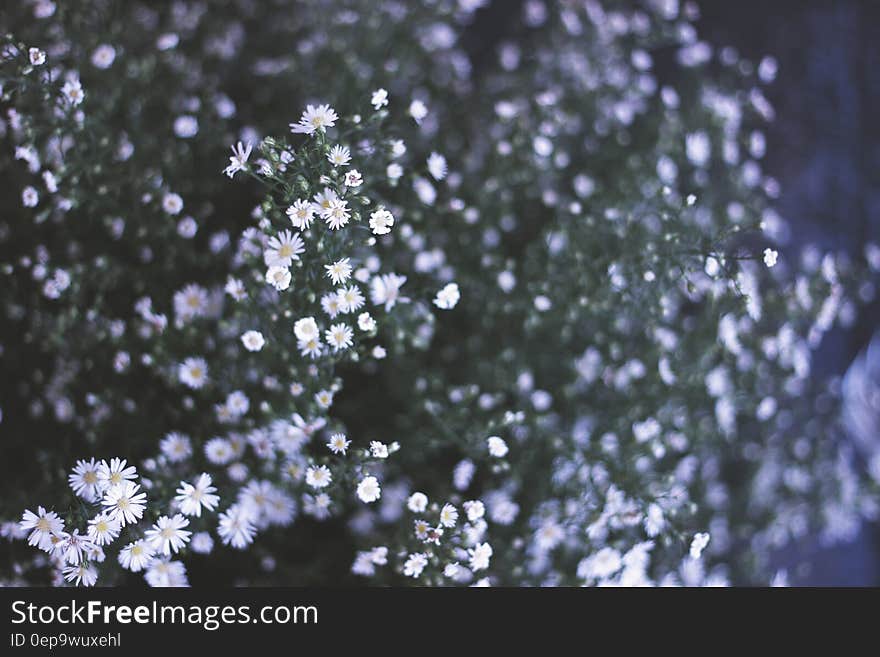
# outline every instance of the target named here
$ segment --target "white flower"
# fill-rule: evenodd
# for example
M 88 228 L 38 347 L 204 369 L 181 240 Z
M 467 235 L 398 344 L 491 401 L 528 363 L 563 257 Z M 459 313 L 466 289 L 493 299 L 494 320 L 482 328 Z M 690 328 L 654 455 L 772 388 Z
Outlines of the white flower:
M 331 199 L 328 203 L 328 207 L 320 211 L 321 215 L 331 230 L 337 230 L 347 224 L 350 218 L 350 213 L 347 207 L 347 201 L 336 199 Z
M 335 454 L 345 454 L 351 442 L 346 438 L 345 434 L 339 433 L 334 433 L 330 438 L 327 447 Z
M 460 566 L 458 562 L 454 562 L 446 565 L 443 572 L 444 576 L 448 578 L 455 579 L 459 574 L 461 570 Z
M 127 480 L 119 486 L 109 489 L 104 495 L 102 504 L 110 515 L 120 522 L 122 526 L 136 522 L 142 518 L 146 504 L 146 496 L 145 492 L 139 492 L 141 486 Z
M 40 505 L 36 514 L 26 509 L 18 526 L 25 531 L 31 530 L 28 540 L 28 544 L 48 552 L 53 546 L 52 538 L 63 531 L 63 522 L 55 511 L 47 511 Z
M 408 113 L 410 114 L 417 124 L 421 124 L 422 120 L 427 116 L 428 112 L 427 106 L 420 100 L 413 100 L 409 107 Z
M 126 460 L 113 457 L 108 465 L 104 460 L 99 464 L 97 473 L 100 490 L 105 490 L 122 484 L 126 481 L 135 479 L 138 475 L 134 466 L 127 466 Z
M 265 277 L 266 281 L 273 286 L 276 290 L 281 291 L 288 289 L 292 277 L 290 272 L 286 267 L 270 266 L 267 271 Z
M 188 516 L 194 515 L 200 518 L 202 508 L 213 512 L 219 501 L 219 497 L 215 493 L 217 489 L 212 484 L 212 477 L 206 473 L 202 473 L 193 485 L 181 480 L 181 486 L 176 490 L 177 494 L 175 498 L 180 505 L 181 512 Z
M 311 135 L 318 131 L 324 132 L 326 128 L 335 126 L 335 121 L 339 118 L 335 111 L 328 105 L 323 104 L 316 107 L 312 105 L 307 105 L 306 109 L 303 113 L 298 123 L 291 123 L 290 128 L 293 133 L 307 134 Z
M 389 179 L 393 182 L 398 180 L 403 174 L 403 169 L 401 165 L 395 162 L 388 165 L 386 169 L 386 174 Z
M 359 288 L 355 285 L 351 285 L 346 288 L 337 290 L 337 301 L 340 312 L 345 313 L 355 312 L 361 308 L 365 303 L 365 299 Z
M 376 345 L 373 349 L 371 353 L 373 357 L 380 360 L 385 358 L 387 354 L 386 350 L 380 345 Z
M 46 59 L 46 55 L 45 52 L 35 47 L 31 47 L 28 52 L 29 58 L 30 63 L 35 66 L 39 66 L 45 63 Z
M 310 226 L 313 220 L 315 210 L 315 206 L 311 202 L 301 199 L 297 199 L 292 205 L 287 208 L 286 213 L 290 219 L 293 226 L 301 230 L 307 230 Z
M 497 436 L 492 436 L 487 439 L 487 444 L 489 452 L 493 457 L 502 458 L 509 452 L 508 447 L 504 440 Z
M 190 521 L 181 514 L 176 514 L 172 517 L 160 516 L 152 528 L 145 532 L 145 538 L 154 550 L 168 556 L 172 552 L 177 553 L 189 540 L 191 532 L 182 528 L 189 526 Z
M 160 448 L 162 452 L 169 461 L 174 462 L 180 462 L 191 456 L 192 452 L 191 442 L 189 437 L 175 432 L 171 432 L 164 437 L 160 443 Z
M 577 567 L 577 572 L 578 576 L 584 579 L 601 579 L 609 577 L 619 570 L 623 564 L 619 551 L 610 547 L 604 547 L 597 552 L 582 560 Z
M 249 142 L 245 147 L 240 140 L 236 145 L 231 147 L 232 155 L 229 159 L 231 163 L 224 169 L 223 173 L 231 178 L 238 172 L 247 170 L 247 163 L 252 151 L 252 146 Z
M 470 522 L 475 522 L 484 516 L 485 512 L 485 507 L 482 501 L 478 500 L 464 502 L 463 506 Z
M 61 90 L 63 97 L 73 106 L 79 106 L 83 101 L 85 95 L 80 82 L 79 79 L 73 78 L 66 81 Z
M 154 551 L 152 547 L 143 539 L 139 539 L 123 547 L 118 556 L 118 560 L 121 566 L 133 572 L 139 572 L 148 566 L 153 559 Z
M 358 317 L 358 326 L 361 330 L 366 332 L 374 330 L 376 327 L 376 323 L 373 317 L 367 312 L 362 312 Z
M 445 178 L 447 174 L 447 163 L 446 159 L 443 155 L 436 152 L 432 152 L 427 161 L 427 164 L 429 172 L 434 179 L 439 181 Z
M 379 441 L 371 441 L 370 446 L 370 451 L 373 458 L 384 459 L 388 457 L 389 453 L 387 445 Z
M 323 345 L 318 337 L 305 340 L 298 340 L 297 344 L 297 348 L 300 352 L 302 356 L 307 356 L 314 359 L 321 355 L 323 349 Z
M 250 330 L 241 335 L 241 339 L 242 343 L 247 350 L 251 352 L 256 352 L 261 350 L 265 344 L 265 339 L 261 332 L 254 330 Z
M 332 319 L 336 317 L 341 311 L 340 299 L 338 292 L 329 293 L 322 296 L 321 301 L 322 310 Z
M 388 105 L 388 92 L 383 88 L 379 88 L 372 93 L 371 98 L 371 103 L 373 107 L 377 111 L 383 107 Z
M 327 409 L 332 405 L 334 396 L 332 392 L 328 390 L 324 389 L 317 392 L 314 397 L 315 401 L 320 408 Z
M 344 146 L 336 145 L 328 152 L 327 157 L 328 161 L 334 166 L 345 166 L 351 162 L 351 157 L 349 148 Z
M 344 180 L 345 187 L 353 188 L 361 186 L 363 183 L 363 178 L 361 173 L 357 169 L 353 169 L 345 173 Z
M 420 513 L 424 512 L 428 504 L 428 499 L 426 495 L 420 492 L 415 492 L 407 499 L 407 506 L 409 510 L 415 513 Z
M 778 251 L 768 248 L 766 248 L 763 253 L 763 259 L 765 264 L 769 269 L 776 265 L 778 257 Z
M 213 551 L 214 542 L 210 534 L 204 531 L 193 534 L 190 544 L 190 549 L 199 554 L 208 554 Z
M 346 257 L 334 262 L 329 265 L 324 265 L 327 275 L 336 286 L 344 283 L 350 278 L 352 271 L 352 267 L 350 264 L 350 259 Z
M 404 565 L 404 575 L 415 578 L 419 577 L 428 563 L 427 555 L 423 553 L 415 553 L 409 555 Z
M 373 476 L 367 476 L 359 482 L 356 493 L 359 499 L 365 503 L 371 503 L 377 501 L 381 496 L 381 488 L 377 479 Z
M 488 568 L 490 559 L 493 553 L 491 545 L 485 542 L 483 543 L 479 543 L 473 548 L 468 550 L 468 554 L 470 560 L 469 564 L 472 571 L 476 572 Z
M 223 543 L 237 549 L 243 549 L 253 541 L 256 530 L 251 521 L 251 512 L 241 505 L 236 504 L 220 514 L 217 532 Z
M 268 244 L 268 248 L 264 254 L 264 258 L 267 265 L 271 267 L 289 267 L 294 260 L 299 260 L 299 254 L 303 253 L 305 249 L 304 243 L 299 234 L 294 234 L 287 230 L 284 230 L 277 235 L 270 238 Z
M 332 347 L 334 353 L 348 348 L 352 346 L 353 330 L 344 323 L 333 324 L 329 329 L 325 331 L 325 342 Z
M 224 465 L 230 462 L 234 458 L 235 454 L 228 440 L 218 437 L 209 440 L 204 447 L 204 452 L 207 459 L 212 463 L 216 465 Z
M 455 526 L 457 522 L 459 514 L 457 509 L 452 505 L 447 503 L 442 508 L 440 514 L 440 524 L 446 528 L 451 528 Z
M 162 206 L 165 212 L 172 215 L 177 215 L 183 210 L 183 200 L 177 193 L 166 193 L 163 197 L 162 202 Z
M 89 521 L 88 532 L 89 540 L 100 546 L 107 545 L 117 538 L 121 530 L 120 522 L 106 512 L 102 512 Z
M 175 135 L 181 138 L 190 138 L 195 136 L 199 131 L 198 121 L 196 117 L 189 115 L 183 115 L 176 118 L 173 125 Z
M 696 533 L 693 538 L 690 546 L 689 553 L 693 559 L 699 559 L 703 551 L 710 541 L 710 535 L 707 533 Z
M 436 295 L 433 302 L 438 308 L 446 310 L 454 308 L 457 304 L 460 298 L 460 291 L 458 285 L 455 283 L 449 283 L 440 290 Z
M 100 69 L 106 69 L 110 67 L 115 60 L 116 54 L 116 50 L 112 45 L 106 44 L 100 44 L 93 52 L 91 58 L 92 65 Z
M 231 296 L 235 301 L 241 301 L 247 298 L 246 290 L 242 281 L 231 276 L 229 276 L 225 288 L 225 292 Z
M 306 317 L 298 320 L 294 325 L 294 333 L 297 339 L 303 341 L 319 338 L 320 333 L 316 322 L 313 317 Z
M 316 194 L 313 198 L 315 211 L 319 213 L 325 212 L 329 210 L 331 201 L 338 200 L 338 195 L 334 190 L 326 186 L 322 191 Z
M 39 195 L 36 189 L 32 186 L 28 186 L 23 189 L 22 194 L 22 204 L 26 207 L 36 207 L 39 201 Z
M 187 386 L 193 389 L 198 389 L 204 386 L 208 377 L 208 369 L 206 361 L 203 358 L 191 357 L 186 359 L 179 365 L 178 372 L 178 376 L 180 381 Z
M 145 573 L 145 579 L 148 585 L 152 587 L 184 587 L 189 585 L 186 573 L 185 565 L 179 561 L 174 561 L 158 559 L 152 560 Z
M 323 466 L 312 466 L 307 469 L 306 474 L 306 484 L 317 489 L 323 488 L 329 485 L 332 480 L 332 474 L 327 466 L 321 465 Z
M 88 502 L 95 502 L 103 491 L 98 478 L 98 472 L 100 465 L 93 457 L 89 461 L 79 460 L 76 464 L 68 478 L 69 483 L 75 494 L 81 497 Z
M 386 311 L 391 310 L 396 304 L 398 300 L 404 300 L 399 293 L 402 286 L 408 278 L 392 273 L 374 277 L 371 282 L 371 300 L 374 305 L 384 305 Z
M 369 223 L 372 232 L 377 235 L 383 235 L 389 233 L 394 222 L 394 218 L 390 212 L 385 208 L 381 208 L 371 213 Z
M 67 566 L 62 569 L 62 573 L 65 579 L 69 582 L 74 582 L 77 586 L 81 585 L 87 587 L 93 586 L 97 582 L 98 573 L 97 569 L 89 563 L 82 563 L 72 566 Z

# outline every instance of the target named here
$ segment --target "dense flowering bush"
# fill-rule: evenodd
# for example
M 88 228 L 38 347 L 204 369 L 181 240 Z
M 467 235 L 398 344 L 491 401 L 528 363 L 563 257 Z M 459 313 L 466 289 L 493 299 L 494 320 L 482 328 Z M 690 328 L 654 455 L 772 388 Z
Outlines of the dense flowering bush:
M 878 508 L 869 469 L 841 437 L 836 385 L 811 378 L 811 353 L 836 321 L 848 321 L 874 290 L 867 277 L 880 263 L 876 246 L 859 263 L 815 249 L 780 256 L 788 226 L 771 208 L 779 186 L 762 172 L 763 126 L 774 114 L 761 89 L 776 73 L 772 59 L 755 65 L 700 41 L 692 25 L 697 8 L 671 0 L 515 2 L 496 44 L 476 39 L 481 0 L 405 2 L 57 2 L 9 2 L 0 68 L 5 207 L 0 228 L 2 279 L 2 427 L 7 468 L 1 507 L 12 567 L 6 583 L 185 585 L 198 582 L 562 585 L 727 584 L 784 581 L 772 558 L 787 543 L 817 531 L 830 540 L 848 537 Z

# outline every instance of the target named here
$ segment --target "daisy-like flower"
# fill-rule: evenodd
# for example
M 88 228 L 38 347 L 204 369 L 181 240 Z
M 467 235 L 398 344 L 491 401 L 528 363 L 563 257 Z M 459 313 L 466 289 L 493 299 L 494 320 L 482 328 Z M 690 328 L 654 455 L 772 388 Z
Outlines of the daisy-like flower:
M 424 512 L 428 504 L 428 499 L 426 495 L 420 492 L 415 492 L 407 499 L 407 508 L 414 513 L 420 513 Z
M 91 58 L 92 65 L 102 70 L 110 67 L 115 60 L 116 56 L 116 50 L 112 45 L 106 44 L 100 44 L 93 52 Z
M 261 332 L 254 330 L 250 330 L 241 335 L 241 339 L 242 343 L 247 350 L 251 352 L 256 352 L 261 350 L 265 344 L 265 339 Z
M 765 264 L 768 268 L 772 268 L 776 265 L 778 257 L 778 251 L 768 248 L 766 248 L 763 253 L 763 259 Z
M 172 552 L 177 553 L 189 540 L 191 532 L 184 529 L 190 524 L 189 520 L 180 514 L 176 514 L 172 517 L 160 516 L 152 528 L 145 532 L 145 538 L 157 553 L 160 552 L 167 556 Z
M 224 465 L 228 463 L 235 457 L 235 452 L 227 439 L 216 437 L 209 440 L 204 447 L 204 452 L 207 459 L 212 463 L 216 465 Z
M 322 296 L 321 301 L 321 305 L 324 312 L 332 319 L 336 317 L 341 311 L 341 306 L 338 293 L 334 292 L 335 293 L 328 293 Z
M 95 547 L 94 543 L 85 536 L 80 536 L 78 530 L 75 530 L 71 533 L 61 531 L 58 535 L 59 540 L 54 545 L 53 553 L 59 555 L 62 560 L 72 565 L 79 565 L 83 560 L 83 554 L 89 552 Z
M 388 105 L 388 92 L 383 88 L 379 88 L 372 93 L 370 102 L 373 107 L 377 111 L 383 107 Z
M 265 262 L 268 266 L 289 267 L 294 260 L 299 260 L 299 256 L 305 249 L 304 243 L 298 233 L 294 234 L 287 230 L 284 230 L 277 235 L 270 238 L 268 243 L 268 247 L 264 255 Z
M 468 554 L 470 559 L 470 569 L 475 572 L 488 568 L 490 559 L 493 553 L 491 545 L 485 542 L 483 543 L 479 543 L 473 548 L 468 550 Z
M 365 503 L 372 503 L 381 498 L 381 487 L 375 476 L 368 476 L 359 481 L 356 491 L 357 495 L 360 500 Z
M 314 318 L 310 316 L 302 318 L 296 321 L 294 325 L 294 331 L 295 337 L 299 340 L 308 340 L 320 337 L 320 331 Z
M 428 171 L 435 180 L 439 181 L 445 178 L 447 174 L 447 163 L 446 159 L 443 155 L 436 152 L 432 152 L 427 161 Z
M 370 450 L 372 458 L 385 459 L 388 457 L 389 453 L 388 447 L 383 443 L 379 441 L 371 441 L 370 446 Z
M 240 280 L 230 276 L 227 280 L 225 287 L 225 292 L 231 296 L 235 301 L 241 301 L 247 298 L 247 293 L 243 282 Z
M 339 323 L 331 326 L 325 333 L 325 341 L 333 349 L 334 353 L 348 348 L 352 346 L 353 330 L 344 323 Z
M 487 445 L 490 455 L 497 458 L 502 458 L 508 454 L 508 447 L 505 441 L 501 438 L 497 436 L 492 436 L 487 439 Z
M 374 330 L 376 327 L 376 323 L 373 317 L 367 312 L 362 312 L 358 317 L 358 327 L 363 331 L 368 332 Z
M 98 474 L 100 464 L 96 462 L 93 457 L 88 461 L 79 459 L 68 478 L 69 483 L 75 494 L 82 498 L 88 502 L 93 502 L 97 500 L 101 492 L 100 484 Z
M 332 188 L 325 187 L 322 192 L 317 193 L 313 198 L 315 211 L 319 213 L 323 213 L 329 210 L 331 202 L 339 199 L 337 194 Z
M 174 294 L 174 303 L 175 313 L 178 318 L 185 321 L 204 314 L 208 306 L 208 296 L 207 291 L 203 287 L 196 284 L 189 284 Z
M 427 116 L 428 112 L 427 106 L 420 100 L 413 100 L 410 105 L 408 112 L 415 122 L 420 125 L 423 119 Z
M 361 173 L 356 169 L 352 169 L 346 173 L 343 180 L 346 187 L 353 188 L 361 186 L 363 183 L 363 177 Z
M 28 53 L 30 64 L 34 66 L 39 66 L 45 63 L 46 60 L 46 56 L 45 52 L 35 47 L 30 47 Z
M 349 447 L 350 443 L 345 434 L 341 433 L 334 433 L 330 438 L 326 446 L 335 454 L 345 454 L 348 447 Z
M 292 277 L 290 272 L 286 267 L 274 266 L 270 266 L 267 271 L 265 277 L 266 281 L 279 291 L 285 291 L 290 285 Z
M 392 273 L 374 277 L 371 282 L 371 300 L 374 305 L 384 305 L 386 311 L 391 310 L 399 300 L 403 301 L 404 299 L 400 297 L 400 289 L 407 279 L 407 277 Z
M 171 432 L 164 437 L 160 443 L 160 449 L 167 459 L 172 462 L 179 462 L 188 458 L 192 453 L 192 447 L 190 438 L 182 434 L 175 432 Z
M 141 486 L 130 481 L 126 481 L 119 486 L 109 489 L 104 495 L 102 503 L 108 513 L 123 526 L 139 521 L 143 516 L 146 503 L 146 496 L 145 492 L 139 492 Z
M 332 474 L 327 466 L 312 466 L 307 469 L 306 474 L 306 484 L 317 489 L 323 488 L 329 485 L 332 480 Z
M 31 186 L 26 186 L 22 192 L 22 204 L 26 207 L 36 207 L 39 201 L 39 195 L 36 189 Z
M 123 547 L 118 556 L 118 560 L 121 566 L 133 572 L 139 572 L 149 566 L 154 556 L 154 550 L 146 540 L 139 539 Z
M 310 338 L 306 340 L 298 340 L 297 347 L 303 357 L 308 357 L 314 359 L 321 355 L 323 351 L 323 346 L 319 338 Z
M 237 172 L 247 170 L 247 163 L 252 151 L 252 146 L 249 142 L 245 147 L 240 140 L 236 145 L 231 147 L 232 153 L 230 157 L 230 164 L 224 169 L 223 173 L 231 179 Z
M 383 235 L 389 233 L 394 222 L 394 217 L 386 208 L 380 208 L 379 209 L 371 213 L 369 223 L 372 232 L 377 235 Z
M 345 313 L 355 312 L 361 308 L 365 303 L 365 299 L 359 288 L 355 285 L 351 285 L 344 289 L 337 290 L 337 296 L 340 312 Z
M 69 582 L 73 582 L 78 586 L 91 587 L 96 583 L 98 575 L 97 569 L 89 563 L 82 563 L 72 566 L 67 566 L 62 569 L 62 573 L 65 579 Z
M 301 134 L 306 134 L 311 135 L 318 131 L 324 132 L 327 128 L 335 126 L 335 122 L 339 118 L 335 111 L 327 104 L 323 104 L 316 107 L 312 105 L 307 105 L 306 109 L 303 113 L 298 123 L 290 123 L 291 132 Z
M 178 375 L 180 382 L 192 389 L 199 389 L 203 387 L 207 381 L 208 377 L 208 367 L 206 362 L 203 358 L 191 357 L 186 359 L 179 366 L 178 371 Z
M 208 532 L 198 532 L 193 535 L 190 544 L 190 549 L 199 554 L 209 554 L 213 549 L 215 543 Z
M 317 392 L 314 397 L 316 404 L 323 409 L 327 409 L 332 406 L 333 400 L 333 393 L 330 391 L 325 389 Z
M 252 543 L 256 530 L 251 521 L 251 512 L 241 505 L 237 504 L 232 506 L 219 516 L 219 524 L 217 532 L 225 546 L 230 544 L 233 548 L 242 549 Z
M 331 149 L 327 156 L 328 161 L 335 167 L 349 165 L 351 159 L 350 151 L 348 147 L 338 145 L 334 145 Z
M 200 517 L 203 507 L 209 511 L 214 511 L 219 501 L 219 497 L 215 493 L 217 489 L 212 484 L 211 475 L 202 472 L 194 484 L 181 481 L 181 486 L 176 490 L 177 494 L 175 498 L 180 505 L 183 515 Z
M 71 78 L 66 81 L 61 90 L 63 97 L 73 106 L 78 106 L 83 102 L 85 94 L 78 78 Z
M 189 586 L 185 566 L 182 562 L 177 561 L 154 559 L 148 567 L 145 573 L 145 579 L 149 586 L 154 587 L 184 587 Z
M 463 506 L 470 522 L 475 522 L 484 516 L 485 512 L 485 507 L 482 501 L 478 500 L 473 500 L 464 502 Z
M 440 514 L 440 523 L 444 528 L 453 528 L 457 522 L 459 514 L 457 509 L 452 505 L 447 503 L 442 508 Z
M 177 193 L 167 193 L 163 196 L 162 203 L 163 210 L 169 214 L 176 215 L 182 211 L 183 207 L 183 200 Z
M 28 544 L 45 551 L 51 550 L 54 544 L 52 538 L 63 532 L 63 520 L 53 511 L 47 511 L 40 505 L 36 513 L 29 510 L 24 511 L 19 526 L 23 531 L 31 530 L 28 539 Z
M 89 540 L 99 546 L 103 546 L 109 544 L 118 537 L 121 530 L 121 526 L 118 520 L 106 512 L 102 512 L 90 520 L 87 532 Z
M 460 299 L 460 291 L 458 285 L 455 283 L 449 283 L 437 292 L 433 302 L 438 308 L 446 310 L 454 308 Z
M 334 199 L 329 202 L 327 210 L 321 210 L 321 215 L 331 230 L 337 230 L 347 224 L 350 218 L 350 212 L 347 206 L 347 201 L 339 199 Z
M 350 264 L 350 258 L 346 257 L 328 265 L 324 265 L 327 275 L 335 285 L 339 285 L 345 283 L 350 277 L 352 273 L 352 267 Z
M 312 223 L 315 211 L 315 207 L 311 202 L 301 199 L 297 199 L 292 205 L 287 208 L 286 213 L 294 227 L 303 230 L 307 230 Z
M 404 575 L 409 577 L 418 578 L 422 573 L 428 562 L 428 558 L 426 554 L 422 553 L 415 553 L 409 555 L 404 565 Z
M 135 466 L 127 466 L 126 459 L 112 458 L 109 464 L 102 460 L 98 467 L 98 477 L 100 490 L 104 490 L 121 485 L 126 481 L 133 480 L 137 477 L 137 472 Z

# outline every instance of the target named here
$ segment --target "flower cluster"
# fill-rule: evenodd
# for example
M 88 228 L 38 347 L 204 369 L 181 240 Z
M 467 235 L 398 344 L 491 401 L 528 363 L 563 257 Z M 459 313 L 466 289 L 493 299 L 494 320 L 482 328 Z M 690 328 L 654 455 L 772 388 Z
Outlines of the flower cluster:
M 210 13 L 202 2 L 126 3 L 112 18 L 94 15 L 86 1 L 14 3 L 0 59 L 5 216 L 0 220 L 1 422 L 23 482 L 0 496 L 14 569 L 2 581 L 124 585 L 143 575 L 149 585 L 179 586 L 224 577 L 231 583 L 365 582 L 442 585 L 694 585 L 785 581 L 771 566 L 776 551 L 814 531 L 831 541 L 848 537 L 877 512 L 875 485 L 839 431 L 837 390 L 814 377 L 810 359 L 826 333 L 873 298 L 880 248 L 869 245 L 863 259 L 786 247 L 787 222 L 772 209 L 780 185 L 763 170 L 764 126 L 774 113 L 763 91 L 776 72 L 772 59 L 755 65 L 698 39 L 691 2 L 527 2 L 482 57 L 468 48 L 480 1 L 235 3 Z

